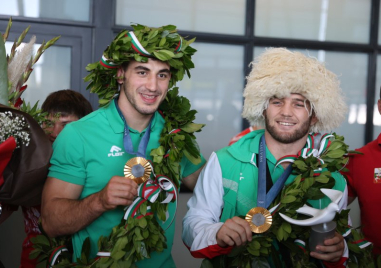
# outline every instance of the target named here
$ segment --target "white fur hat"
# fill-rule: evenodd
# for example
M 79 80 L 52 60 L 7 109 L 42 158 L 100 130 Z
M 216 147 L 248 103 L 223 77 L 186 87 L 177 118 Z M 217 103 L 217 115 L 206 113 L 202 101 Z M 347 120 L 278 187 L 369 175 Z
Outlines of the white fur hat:
M 324 65 L 314 58 L 308 57 L 298 52 L 292 52 L 284 48 L 269 48 L 252 63 L 253 68 L 247 79 L 247 84 L 244 91 L 244 96 L 245 100 L 242 114 L 252 125 L 259 126 L 264 126 L 264 122 L 263 111 L 267 108 L 268 100 L 273 97 L 282 98 L 289 96 L 293 93 L 301 94 L 309 101 L 318 119 L 317 123 L 311 127 L 310 131 L 314 132 L 331 131 L 340 125 L 345 118 L 347 107 L 340 87 L 340 83 L 336 75 L 330 71 L 326 69 Z

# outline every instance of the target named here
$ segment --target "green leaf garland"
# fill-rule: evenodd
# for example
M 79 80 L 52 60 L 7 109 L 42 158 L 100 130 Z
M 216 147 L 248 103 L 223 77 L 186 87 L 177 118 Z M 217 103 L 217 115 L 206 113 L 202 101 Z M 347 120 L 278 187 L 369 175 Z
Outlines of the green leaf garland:
M 111 267 L 136 267 L 135 262 L 151 257 L 152 252 L 161 252 L 167 247 L 165 233 L 157 221 L 155 215 L 161 220 L 165 220 L 165 216 L 167 209 L 167 204 L 162 204 L 159 202 L 149 204 L 154 215 L 147 215 L 147 203 L 143 203 L 139 208 L 140 214 L 147 216 L 139 218 L 134 218 L 130 217 L 126 220 L 122 219 L 119 225 L 115 226 L 108 237 L 100 237 L 98 241 L 98 250 L 104 252 L 111 252 L 111 256 L 92 259 L 89 258 L 89 241 L 85 241 L 82 250 L 82 255 L 77 260 L 77 264 L 71 264 L 71 258 L 62 258 L 61 262 L 53 267 L 100 267 L 104 268 Z M 156 174 L 163 174 L 172 180 L 178 188 L 180 184 L 180 164 L 184 155 L 193 163 L 197 164 L 201 162 L 201 158 L 199 150 L 195 141 L 194 133 L 200 131 L 204 125 L 192 123 L 195 118 L 196 111 L 190 109 L 190 104 L 188 99 L 178 95 L 178 88 L 176 87 L 167 93 L 165 101 L 161 104 L 160 109 L 165 120 L 165 125 L 163 129 L 159 140 L 160 146 L 152 150 L 151 154 L 153 161 L 154 170 Z M 30 258 L 38 258 L 39 265 L 46 267 L 48 259 L 57 246 L 65 244 L 67 237 L 63 240 L 48 238 L 44 233 L 33 240 L 35 250 L 31 253 Z M 161 191 L 158 201 L 165 200 L 165 193 Z M 178 132 L 171 132 L 178 129 L 181 130 Z M 190 145 L 183 141 L 190 141 Z
M 298 174 L 293 182 L 285 187 L 274 201 L 270 207 L 280 204 L 273 216 L 273 223 L 269 230 L 263 234 L 254 234 L 251 241 L 245 246 L 235 248 L 227 255 L 218 256 L 212 259 L 205 259 L 202 264 L 201 268 L 256 267 L 261 267 L 261 263 L 270 261 L 274 267 L 282 267 L 282 262 L 279 255 L 277 247 L 279 243 L 284 245 L 289 251 L 293 267 L 317 267 L 315 263 L 310 262 L 310 258 L 308 248 L 308 240 L 310 232 L 310 227 L 299 226 L 291 224 L 280 217 L 279 212 L 296 219 L 304 219 L 306 216 L 297 213 L 296 210 L 308 202 L 309 199 L 316 200 L 324 196 L 320 190 L 322 188 L 332 188 L 335 182 L 330 173 L 344 169 L 348 161 L 348 153 L 356 153 L 353 151 L 348 151 L 348 145 L 345 144 L 343 137 L 333 133 L 334 137 L 330 138 L 331 144 L 321 153 L 320 158 L 325 161 L 323 165 L 315 156 L 310 156 L 306 158 L 300 157 L 295 160 L 293 164 L 293 173 Z M 372 257 L 372 245 L 362 249 L 353 242 L 363 239 L 362 234 L 356 230 L 349 227 L 348 222 L 348 218 L 349 210 L 343 210 L 334 217 L 337 224 L 337 232 L 344 234 L 347 229 L 350 229 L 350 233 L 346 238 L 349 250 L 349 267 L 364 267 L 371 268 L 375 267 Z M 306 242 L 307 248 L 302 248 L 295 244 L 296 238 Z M 319 174 L 314 171 L 321 167 L 324 171 Z

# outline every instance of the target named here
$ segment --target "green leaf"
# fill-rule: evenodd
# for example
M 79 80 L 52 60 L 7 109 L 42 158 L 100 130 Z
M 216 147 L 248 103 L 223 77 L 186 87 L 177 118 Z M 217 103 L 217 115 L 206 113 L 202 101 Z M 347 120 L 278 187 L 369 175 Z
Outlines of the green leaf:
M 145 228 L 147 225 L 147 219 L 146 221 L 145 217 L 141 217 L 143 218 L 140 218 L 138 223 L 141 228 Z
M 282 228 L 278 228 L 276 235 L 277 235 L 277 239 L 280 241 L 282 241 L 284 236 L 284 232 Z
M 319 176 L 315 178 L 316 181 L 320 183 L 324 183 L 322 184 L 328 183 L 329 179 L 329 178 L 324 175 L 320 174 Z
M 39 235 L 33 238 L 31 238 L 31 240 L 33 243 L 34 244 L 40 244 L 48 246 L 51 246 L 49 241 L 47 237 L 44 235 Z
M 183 152 L 185 156 L 192 164 L 197 165 L 200 163 L 201 163 L 201 157 L 197 156 L 199 157 L 195 157 L 192 155 L 186 150 L 183 151 Z
M 325 154 L 326 157 L 334 158 L 338 158 L 342 157 L 345 153 L 345 151 L 343 150 L 337 150 L 333 151 L 330 151 Z
M 160 60 L 163 61 L 167 61 L 173 57 L 174 57 L 174 55 L 171 51 L 165 50 L 159 50 L 157 51 L 153 51 L 154 56 Z
M 40 249 L 36 249 L 32 250 L 29 254 L 29 259 L 35 259 L 42 253 L 40 252 L 44 252 Z
M 284 196 L 281 200 L 281 203 L 285 204 L 294 202 L 296 200 L 295 196 L 290 195 L 286 195 L 288 196 Z
M 182 130 L 188 133 L 192 133 L 202 130 L 200 129 L 206 125 L 204 124 L 198 124 L 192 123 L 188 123 L 188 124 L 182 127 L 181 126 L 181 130 Z
M 166 37 L 162 37 L 159 43 L 159 47 L 165 46 L 164 45 L 166 41 Z
M 291 224 L 287 222 L 283 222 L 282 225 L 283 230 L 289 234 L 291 233 L 292 229 L 291 225 L 289 225 Z
M 0 38 L 0 104 L 6 105 L 7 106 L 9 105 L 8 100 L 8 66 L 6 57 L 5 44 L 3 38 Z
M 121 251 L 123 250 L 115 251 L 113 250 L 112 254 L 111 252 L 111 257 L 115 260 L 117 261 L 123 258 L 126 253 L 127 252 Z

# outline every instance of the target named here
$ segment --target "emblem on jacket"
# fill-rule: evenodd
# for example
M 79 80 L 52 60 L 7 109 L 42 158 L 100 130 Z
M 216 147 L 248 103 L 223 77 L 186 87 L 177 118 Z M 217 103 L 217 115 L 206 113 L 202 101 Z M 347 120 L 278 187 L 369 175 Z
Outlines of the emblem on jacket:
M 121 151 L 123 150 L 117 146 L 113 145 L 110 150 L 110 154 L 109 152 L 108 157 L 112 157 L 121 156 L 125 153 Z
M 373 182 L 376 183 L 381 183 L 381 168 L 375 168 L 374 171 L 374 178 Z

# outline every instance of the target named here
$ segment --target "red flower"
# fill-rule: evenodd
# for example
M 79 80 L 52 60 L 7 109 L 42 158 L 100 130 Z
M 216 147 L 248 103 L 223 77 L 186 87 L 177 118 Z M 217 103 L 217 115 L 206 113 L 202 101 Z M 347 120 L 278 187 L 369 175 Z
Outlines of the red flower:
M 0 186 L 4 183 L 3 172 L 5 168 L 9 162 L 12 156 L 12 154 L 14 150 L 16 147 L 16 142 L 14 138 L 14 137 L 11 136 L 6 140 L 4 142 L 0 143 L 0 157 L 1 161 L 0 162 Z
M 27 85 L 25 85 L 21 87 L 19 91 L 19 92 L 23 92 L 27 87 Z
M 15 104 L 14 103 L 15 108 L 20 108 L 20 107 L 23 103 L 24 102 L 20 99 L 22 98 L 18 98 Z

